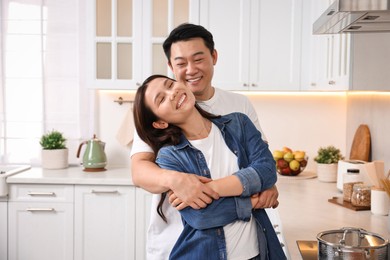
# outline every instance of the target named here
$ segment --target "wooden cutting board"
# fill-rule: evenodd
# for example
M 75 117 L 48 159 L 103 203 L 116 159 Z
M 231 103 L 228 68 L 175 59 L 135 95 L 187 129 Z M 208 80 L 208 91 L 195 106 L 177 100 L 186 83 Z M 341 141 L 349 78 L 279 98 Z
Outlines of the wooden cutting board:
M 368 162 L 370 158 L 371 146 L 371 142 L 370 131 L 367 125 L 363 124 L 361 125 L 360 125 L 356 131 L 351 148 L 350 155 L 350 160 L 360 160 Z

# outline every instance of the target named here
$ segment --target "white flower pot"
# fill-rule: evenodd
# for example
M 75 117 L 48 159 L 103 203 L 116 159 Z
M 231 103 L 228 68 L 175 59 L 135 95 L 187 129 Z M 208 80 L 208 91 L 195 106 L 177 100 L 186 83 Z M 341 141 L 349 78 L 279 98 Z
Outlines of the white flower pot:
M 317 176 L 319 181 L 326 182 L 337 182 L 337 173 L 338 165 L 337 163 L 329 164 L 325 164 L 317 163 Z
M 68 168 L 68 149 L 66 148 L 64 149 L 47 150 L 43 149 L 42 152 L 42 168 L 47 169 L 61 169 Z

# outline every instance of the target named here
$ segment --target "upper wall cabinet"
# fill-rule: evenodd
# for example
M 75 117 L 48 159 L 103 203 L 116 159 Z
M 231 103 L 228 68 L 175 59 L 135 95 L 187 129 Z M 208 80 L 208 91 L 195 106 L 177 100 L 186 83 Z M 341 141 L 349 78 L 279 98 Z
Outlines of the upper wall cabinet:
M 301 73 L 302 85 L 302 89 L 307 90 L 335 91 L 344 90 L 390 90 L 390 74 L 387 72 L 390 66 L 390 33 L 359 33 L 353 34 L 345 33 L 341 34 L 317 35 L 312 35 L 312 27 L 317 18 L 328 8 L 332 1 L 330 0 L 322 0 L 318 1 L 306 1 L 303 10 L 302 45 L 302 49 L 307 51 L 302 51 L 302 69 Z
M 266 0 L 262 1 L 254 0 L 200 0 L 200 24 L 210 30 L 214 37 L 215 47 L 218 52 L 218 59 L 214 74 L 213 85 L 217 87 L 232 90 L 300 90 L 301 32 L 302 0 Z
M 87 18 L 88 48 L 87 61 L 88 87 L 100 89 L 136 89 L 146 77 L 154 73 L 169 74 L 167 63 L 162 47 L 162 43 L 172 29 L 181 23 L 190 21 L 190 9 L 197 9 L 196 1 L 184 0 L 90 0 L 87 7 Z

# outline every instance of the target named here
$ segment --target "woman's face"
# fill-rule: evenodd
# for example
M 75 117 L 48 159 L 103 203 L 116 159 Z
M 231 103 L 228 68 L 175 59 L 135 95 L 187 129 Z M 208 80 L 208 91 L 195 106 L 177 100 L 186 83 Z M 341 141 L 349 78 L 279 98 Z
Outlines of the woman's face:
M 194 111 L 195 99 L 194 95 L 189 89 L 189 88 L 182 83 L 178 82 L 163 77 L 161 78 L 157 78 L 151 81 L 148 85 L 145 94 L 145 100 L 146 104 L 160 120 L 158 121 L 167 123 L 178 124 L 185 122 L 191 112 Z

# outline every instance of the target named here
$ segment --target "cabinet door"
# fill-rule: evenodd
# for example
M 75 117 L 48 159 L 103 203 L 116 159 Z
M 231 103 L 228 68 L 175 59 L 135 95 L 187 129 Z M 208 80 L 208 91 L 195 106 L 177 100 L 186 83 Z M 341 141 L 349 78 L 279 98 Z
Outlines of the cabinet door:
M 328 0 L 315 1 L 305 2 L 303 16 L 303 22 L 311 26 L 303 25 L 302 36 L 302 46 L 306 50 L 310 50 L 302 52 L 302 70 L 301 74 L 302 80 L 302 89 L 307 90 L 348 90 L 350 83 L 350 64 L 351 36 L 348 34 L 312 35 L 312 27 L 314 23 L 329 6 L 332 1 Z M 305 42 L 309 43 L 306 46 Z
M 216 48 L 218 52 L 218 60 L 214 74 L 213 85 L 228 90 L 294 90 L 299 89 L 300 77 L 301 18 L 302 0 L 292 0 L 288 1 L 276 0 L 266 0 L 262 1 L 254 0 L 233 0 L 229 1 L 219 0 L 200 0 L 200 24 L 206 27 L 213 34 Z
M 218 53 L 218 58 L 216 66 L 214 68 L 213 86 L 229 90 L 249 90 L 249 66 L 248 61 L 250 53 L 249 49 L 250 44 L 247 38 L 250 32 L 250 19 L 249 15 L 250 7 L 250 1 L 244 0 L 200 0 L 200 14 L 199 23 L 210 31 L 213 35 L 216 49 Z
M 9 259 L 49 260 L 69 260 L 73 259 L 73 203 L 54 203 L 32 202 L 9 202 L 9 248 Z
M 135 259 L 135 187 L 105 186 L 82 186 L 76 185 L 75 190 L 75 259 L 79 260 L 83 259 L 87 260 L 91 259 L 98 260 L 114 259 L 119 260 L 128 260 Z
M 3 234 L 1 235 L 0 236 L 0 259 L 8 259 L 7 253 L 7 249 L 8 245 L 7 238 L 8 228 L 7 224 L 8 214 L 7 215 L 8 210 L 8 206 L 6 201 L 1 201 L 1 198 L 0 200 L 0 234 Z
M 86 21 L 87 25 L 86 30 L 88 38 L 87 61 L 88 87 L 91 88 L 114 89 L 134 89 L 140 84 L 142 77 L 142 66 L 138 65 L 142 58 L 141 54 L 142 48 L 141 38 L 142 36 L 141 18 L 142 2 L 138 0 L 93 0 L 87 1 L 86 16 Z
M 247 40 L 250 44 L 249 62 L 248 66 L 250 71 L 249 85 L 251 90 L 300 90 L 301 52 L 302 11 L 302 0 L 263 0 L 265 1 L 252 0 L 249 15 L 251 17 L 250 26 L 250 31 Z
M 152 194 L 140 188 L 136 188 L 136 238 L 137 236 L 136 243 L 136 255 L 135 259 L 146 259 L 146 243 L 147 231 L 149 226 L 150 220 L 151 206 Z
M 137 89 L 144 79 L 152 74 L 170 74 L 167 64 L 167 60 L 162 48 L 162 43 L 173 28 L 182 23 L 197 21 L 198 5 L 198 0 L 94 0 L 88 1 L 87 12 L 87 29 L 89 44 L 87 62 L 89 83 L 88 88 L 111 89 Z

